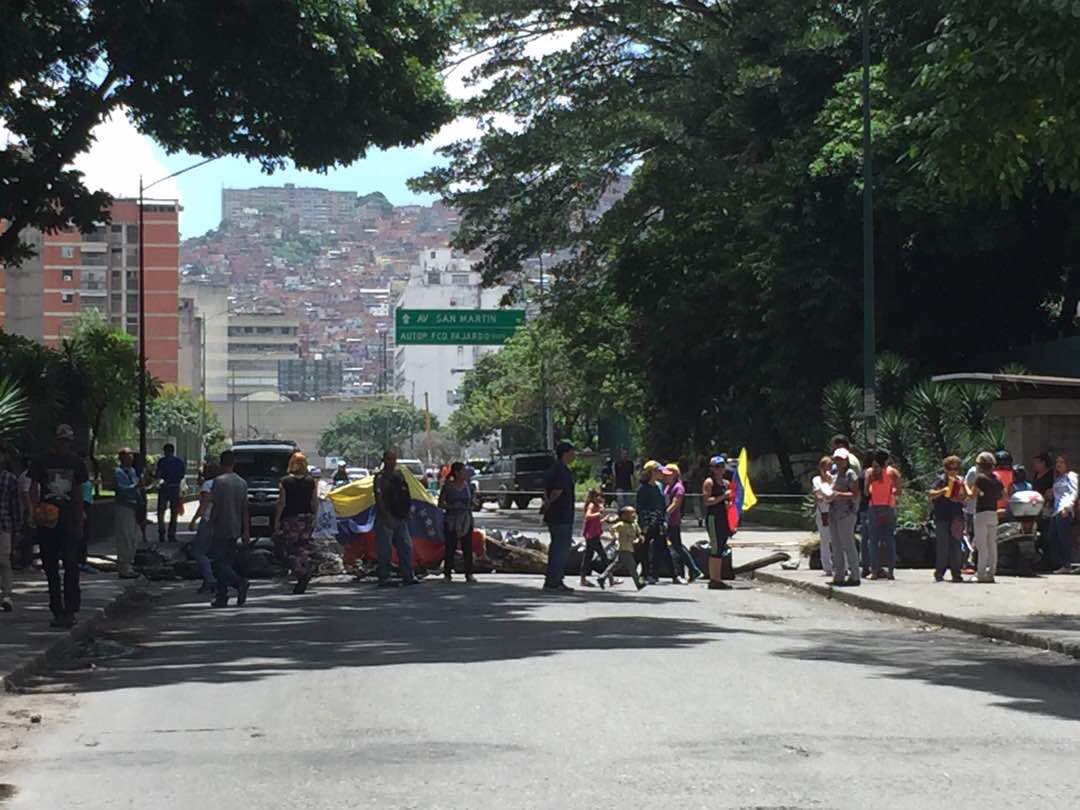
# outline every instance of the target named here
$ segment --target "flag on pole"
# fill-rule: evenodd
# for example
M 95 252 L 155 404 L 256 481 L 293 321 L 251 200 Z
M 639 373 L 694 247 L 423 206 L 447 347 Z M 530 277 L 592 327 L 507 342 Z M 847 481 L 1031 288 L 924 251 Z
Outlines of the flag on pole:
M 747 450 L 744 446 L 740 452 L 731 484 L 728 512 L 729 524 L 732 532 L 736 531 L 741 524 L 743 512 L 752 508 L 758 501 L 751 484 L 749 473 L 749 459 Z

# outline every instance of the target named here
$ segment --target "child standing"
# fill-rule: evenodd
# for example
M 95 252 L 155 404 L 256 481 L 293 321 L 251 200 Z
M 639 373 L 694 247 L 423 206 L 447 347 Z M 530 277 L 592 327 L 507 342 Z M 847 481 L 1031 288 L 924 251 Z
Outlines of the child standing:
M 618 520 L 610 526 L 611 535 L 617 544 L 617 557 L 599 577 L 598 583 L 603 589 L 605 580 L 610 584 L 614 584 L 613 574 L 621 568 L 621 573 L 632 577 L 638 591 L 646 586 L 639 576 L 633 548 L 644 540 L 644 536 L 637 522 L 637 512 L 632 506 L 625 506 L 619 510 Z
M 604 495 L 600 489 L 595 488 L 589 491 L 584 507 L 585 513 L 583 535 L 586 543 L 581 563 L 580 576 L 580 585 L 584 587 L 593 587 L 593 583 L 586 578 L 593 569 L 593 563 L 594 555 L 600 563 L 601 570 L 607 567 L 607 558 L 602 545 L 603 528 L 602 515 Z

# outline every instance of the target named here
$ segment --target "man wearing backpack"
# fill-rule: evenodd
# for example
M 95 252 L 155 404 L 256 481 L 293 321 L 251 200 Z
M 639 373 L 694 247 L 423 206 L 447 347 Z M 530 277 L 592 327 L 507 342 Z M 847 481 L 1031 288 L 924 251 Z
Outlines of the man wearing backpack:
M 390 577 L 391 547 L 397 550 L 399 571 L 405 586 L 418 584 L 412 565 L 412 545 L 407 521 L 411 511 L 411 496 L 402 473 L 396 468 L 397 458 L 393 451 L 388 450 L 384 453 L 382 470 L 376 475 L 374 483 L 375 503 L 375 530 L 377 550 L 377 574 L 379 587 L 395 587 L 396 583 Z

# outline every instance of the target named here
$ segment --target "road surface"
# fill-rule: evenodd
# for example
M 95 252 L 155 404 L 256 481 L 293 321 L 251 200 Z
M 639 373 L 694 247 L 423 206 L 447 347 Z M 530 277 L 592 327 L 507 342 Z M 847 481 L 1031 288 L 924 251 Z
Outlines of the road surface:
M 471 808 L 866 808 L 1076 807 L 1080 750 L 1080 670 L 1072 661 L 875 615 L 769 587 L 722 593 L 670 585 L 553 597 L 542 594 L 534 577 L 486 577 L 478 586 L 436 583 L 389 591 L 351 582 L 317 583 L 308 595 L 294 598 L 283 583 L 258 585 L 247 608 L 214 611 L 188 594 L 169 596 L 152 611 L 119 617 L 108 634 L 130 657 L 99 661 L 96 670 L 58 673 L 34 694 L 2 698 L 5 754 L 0 779 L 14 795 L 5 809 L 84 808 Z

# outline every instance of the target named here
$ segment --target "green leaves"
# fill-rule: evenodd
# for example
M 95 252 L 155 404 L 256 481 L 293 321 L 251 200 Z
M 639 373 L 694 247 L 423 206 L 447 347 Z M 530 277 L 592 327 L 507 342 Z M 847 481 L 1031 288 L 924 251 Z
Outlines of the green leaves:
M 0 148 L 0 217 L 15 224 L 0 235 L 0 261 L 11 263 L 30 254 L 17 235 L 28 225 L 47 230 L 73 222 L 86 228 L 99 219 L 109 197 L 85 188 L 80 174 L 66 169 L 75 157 L 89 148 L 91 129 L 113 111 L 124 110 L 139 128 L 170 152 L 184 151 L 205 156 L 235 155 L 259 162 L 268 172 L 292 164 L 316 170 L 355 162 L 370 149 L 416 144 L 452 118 L 455 108 L 443 89 L 440 69 L 458 24 L 457 4 L 448 0 L 241 0 L 225 3 L 215 0 L 33 0 L 6 14 L 0 30 L 0 119 L 14 138 Z
M 320 435 L 318 451 L 321 455 L 342 455 L 352 464 L 373 464 L 385 449 L 400 449 L 401 443 L 411 435 L 425 429 L 425 418 L 423 412 L 416 409 L 406 400 L 399 398 L 381 398 L 364 404 L 336 416 Z M 432 416 L 432 429 L 438 428 L 438 420 Z
M 210 455 L 225 441 L 225 432 L 216 413 L 207 405 L 192 395 L 191 390 L 167 384 L 156 397 L 149 403 L 147 417 L 149 434 L 161 437 L 169 437 L 185 435 L 196 436 L 202 435 L 202 444 Z
M 6 377 L 0 377 L 0 440 L 10 439 L 23 429 L 29 419 L 29 403 L 20 387 L 13 379 Z

